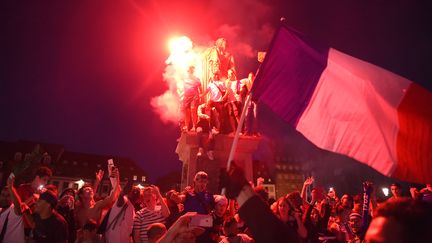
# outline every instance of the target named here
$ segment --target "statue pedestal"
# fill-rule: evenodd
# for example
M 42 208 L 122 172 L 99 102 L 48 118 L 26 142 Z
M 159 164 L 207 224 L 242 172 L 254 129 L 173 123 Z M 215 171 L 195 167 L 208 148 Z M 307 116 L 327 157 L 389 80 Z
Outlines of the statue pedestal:
M 215 136 L 214 160 L 209 160 L 206 153 L 206 150 L 202 157 L 197 158 L 198 146 L 198 137 L 196 133 L 188 132 L 190 133 L 182 133 L 177 145 L 176 152 L 183 164 L 182 168 L 181 189 L 183 189 L 188 185 L 192 186 L 193 184 L 194 175 L 199 171 L 205 171 L 209 176 L 208 190 L 213 193 L 217 194 L 221 193 L 218 188 L 219 182 L 219 177 L 221 169 L 226 169 L 229 154 L 233 140 L 233 136 L 219 134 Z M 234 158 L 237 165 L 241 167 L 245 172 L 246 180 L 253 181 L 253 172 L 252 155 L 255 151 L 260 141 L 259 137 L 240 136 Z

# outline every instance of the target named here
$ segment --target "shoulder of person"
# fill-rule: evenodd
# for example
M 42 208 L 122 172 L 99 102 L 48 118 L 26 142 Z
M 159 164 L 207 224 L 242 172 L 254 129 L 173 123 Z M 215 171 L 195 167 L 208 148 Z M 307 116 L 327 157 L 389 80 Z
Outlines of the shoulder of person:
M 52 215 L 55 220 L 60 222 L 64 224 L 68 224 L 67 223 L 63 216 L 57 212 L 53 212 L 53 215 Z

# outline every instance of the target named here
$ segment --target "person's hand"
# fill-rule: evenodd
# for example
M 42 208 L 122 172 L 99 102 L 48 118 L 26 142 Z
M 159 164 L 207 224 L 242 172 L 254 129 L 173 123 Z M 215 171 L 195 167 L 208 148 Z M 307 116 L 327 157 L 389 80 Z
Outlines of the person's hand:
M 174 238 L 173 240 L 176 238 L 182 238 L 187 239 L 194 238 L 198 235 L 204 232 L 204 229 L 200 227 L 196 226 L 190 226 L 191 218 L 198 214 L 195 212 L 187 212 L 187 213 L 178 218 L 170 228 L 168 231 L 172 231 L 171 232 Z
M 64 195 L 59 201 L 59 203 L 58 201 L 59 206 L 64 207 L 68 206 L 71 209 L 74 204 L 74 198 L 72 196 L 68 195 Z
M 96 181 L 101 182 L 103 178 L 104 174 L 104 171 L 100 169 L 99 170 L 99 171 L 95 173 L 95 177 Z
M 31 210 L 29 206 L 25 203 L 22 203 L 20 204 L 21 212 L 25 213 L 27 212 L 31 213 Z
M 12 173 L 11 173 L 7 180 L 7 185 L 9 189 L 12 189 L 15 181 L 15 175 Z
M 118 168 L 116 167 L 114 167 L 112 168 L 111 177 L 116 178 L 116 179 L 119 183 L 120 179 L 120 177 Z
M 364 193 L 365 193 L 369 195 L 373 192 L 373 183 L 368 181 L 367 181 L 363 183 L 363 189 Z
M 307 187 L 308 187 L 314 183 L 314 177 L 310 176 L 312 177 L 305 178 L 307 179 L 304 181 L 304 186 Z
M 262 186 L 263 183 L 264 185 L 264 178 L 263 177 L 259 177 L 258 179 L 257 177 L 257 186 Z

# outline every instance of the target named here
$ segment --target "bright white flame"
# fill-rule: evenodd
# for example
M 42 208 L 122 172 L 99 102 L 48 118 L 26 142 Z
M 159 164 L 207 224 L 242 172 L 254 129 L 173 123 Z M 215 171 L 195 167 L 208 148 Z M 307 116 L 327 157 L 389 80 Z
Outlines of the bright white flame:
M 169 45 L 170 51 L 172 54 L 175 53 L 179 53 L 186 52 L 190 50 L 191 50 L 193 45 L 191 40 L 187 37 L 185 36 L 181 36 L 183 37 L 177 37 L 173 38 L 169 41 Z
M 193 44 L 191 40 L 185 36 L 180 37 L 172 38 L 169 42 L 170 55 L 165 64 L 170 64 L 175 66 L 180 71 L 186 72 L 189 66 L 196 66 L 199 61 L 199 55 L 193 48 Z
M 78 189 L 79 189 L 86 183 L 81 179 L 75 182 L 78 184 Z
M 140 190 L 145 189 L 143 188 L 145 187 L 140 184 L 137 185 L 137 186 Z
M 389 188 L 384 188 L 386 187 L 382 188 L 383 194 L 387 197 L 389 194 Z

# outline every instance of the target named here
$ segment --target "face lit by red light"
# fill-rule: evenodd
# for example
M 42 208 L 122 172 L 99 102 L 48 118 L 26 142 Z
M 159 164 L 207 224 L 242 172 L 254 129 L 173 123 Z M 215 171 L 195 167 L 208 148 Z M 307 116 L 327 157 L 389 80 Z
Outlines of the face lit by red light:
M 280 217 L 285 217 L 289 215 L 289 212 L 290 208 L 287 202 L 285 201 L 287 200 L 281 199 L 278 205 L 278 209 Z
M 229 69 L 227 75 L 229 80 L 234 81 L 236 80 L 236 77 L 234 71 L 231 69 Z
M 194 186 L 195 192 L 201 192 L 205 191 L 208 183 L 208 179 L 206 178 L 198 177 L 194 182 Z
M 401 191 L 399 187 L 395 185 L 392 185 L 391 188 L 391 192 L 394 197 L 400 197 L 401 195 Z
M 82 189 L 82 193 L 80 195 L 81 198 L 85 200 L 89 200 L 93 199 L 94 195 L 94 192 L 92 188 L 93 187 L 87 186 Z

